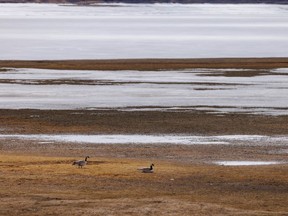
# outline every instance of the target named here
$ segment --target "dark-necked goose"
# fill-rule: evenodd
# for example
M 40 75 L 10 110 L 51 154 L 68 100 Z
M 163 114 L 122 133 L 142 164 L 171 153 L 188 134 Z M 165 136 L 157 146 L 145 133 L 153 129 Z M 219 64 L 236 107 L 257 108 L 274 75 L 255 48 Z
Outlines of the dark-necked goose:
M 141 171 L 144 173 L 153 173 L 153 170 L 154 164 L 151 164 L 150 167 L 142 168 L 137 169 Z
M 78 165 L 78 168 L 81 168 L 87 164 L 87 160 L 89 157 L 90 156 L 86 156 L 85 159 L 86 160 L 82 160 L 74 161 L 72 165 Z

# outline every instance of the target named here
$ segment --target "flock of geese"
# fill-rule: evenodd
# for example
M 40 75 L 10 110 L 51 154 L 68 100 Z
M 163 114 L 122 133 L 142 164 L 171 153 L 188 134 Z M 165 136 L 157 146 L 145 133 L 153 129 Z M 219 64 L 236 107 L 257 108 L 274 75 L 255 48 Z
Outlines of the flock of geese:
M 78 160 L 73 162 L 72 165 L 78 166 L 78 168 L 84 168 L 82 167 L 87 165 L 87 163 L 88 158 L 89 158 L 91 157 L 87 156 L 86 155 L 85 160 Z M 154 164 L 151 164 L 150 167 L 139 168 L 137 169 L 143 173 L 152 173 L 154 172 L 153 167 L 154 169 Z

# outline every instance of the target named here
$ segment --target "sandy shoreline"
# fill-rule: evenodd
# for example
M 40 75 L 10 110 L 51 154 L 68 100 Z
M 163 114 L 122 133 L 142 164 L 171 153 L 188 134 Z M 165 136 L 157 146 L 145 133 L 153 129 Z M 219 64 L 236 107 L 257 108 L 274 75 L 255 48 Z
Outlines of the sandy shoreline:
M 3 137 L 0 140 L 0 215 L 78 215 L 82 214 L 91 215 L 219 215 L 287 215 L 288 175 L 287 143 L 262 141 L 252 144 L 248 141 L 242 142 L 234 141 L 232 145 L 208 145 L 140 144 L 95 144 L 27 139 Z M 131 107 L 130 111 L 115 108 L 103 109 L 52 110 L 24 109 L 0 109 L 0 131 L 2 135 L 21 134 L 45 134 L 49 135 L 74 134 L 104 134 L 111 135 L 124 134 L 159 135 L 163 134 L 212 136 L 217 135 L 242 135 L 287 136 L 288 115 L 254 115 L 246 112 L 216 113 L 197 109 L 200 107 L 189 107 L 164 111 L 155 107 Z M 199 59 L 96 60 L 54 61 L 0 61 L 0 67 L 87 70 L 167 70 L 197 68 L 221 68 L 270 69 L 288 67 L 288 58 L 253 59 Z M 271 165 L 249 166 L 223 166 L 216 163 L 225 161 L 250 162 L 271 162 Z M 91 157 L 86 167 L 79 169 L 71 165 L 73 160 L 81 159 L 87 155 Z M 148 165 L 155 162 L 155 173 L 146 175 L 136 170 L 139 167 Z M 259 70 L 253 70 L 243 76 L 259 76 Z M 232 76 L 236 74 L 225 74 L 225 76 Z
M 39 140 L 0 139 L 0 192 L 1 198 L 0 215 L 77 215 L 81 214 L 98 215 L 108 214 L 113 215 L 231 215 L 287 215 L 287 196 L 288 192 L 287 177 L 287 144 L 279 145 L 260 143 L 256 146 L 238 143 L 231 145 L 196 145 L 136 144 L 95 144 L 50 142 Z M 140 112 L 98 111 L 81 111 L 81 115 L 71 118 L 76 111 L 36 110 L 1 110 L 1 129 L 3 134 L 41 134 L 45 133 L 56 134 L 78 133 L 85 134 L 105 133 L 109 134 L 158 133 L 167 133 L 172 132 L 177 134 L 196 132 L 203 135 L 214 134 L 254 134 L 287 135 L 287 116 L 256 116 L 241 114 L 233 114 L 221 116 L 199 112 L 193 113 Z M 214 163 L 223 161 L 266 162 L 280 162 L 280 164 L 256 166 L 222 166 Z M 79 169 L 71 165 L 72 161 L 87 155 L 92 158 L 84 169 Z M 136 171 L 138 167 L 149 165 L 155 163 L 155 173 L 146 175 Z
M 0 180 L 1 184 L 0 191 L 1 196 L 0 213 L 4 215 L 75 215 L 80 214 L 101 215 L 109 213 L 111 215 L 192 215 L 285 215 L 287 211 L 287 195 L 288 191 L 287 178 L 287 163 L 282 164 L 258 166 L 222 166 L 210 163 L 214 161 L 283 161 L 287 160 L 287 154 L 279 153 L 287 146 L 265 146 L 261 147 L 237 146 L 212 146 L 146 145 L 97 145 L 65 143 L 40 143 L 33 141 L 1 140 Z M 90 159 L 87 166 L 81 169 L 71 166 L 73 160 L 81 159 L 80 155 L 89 155 Z M 155 166 L 155 174 L 143 174 L 136 170 L 153 162 Z

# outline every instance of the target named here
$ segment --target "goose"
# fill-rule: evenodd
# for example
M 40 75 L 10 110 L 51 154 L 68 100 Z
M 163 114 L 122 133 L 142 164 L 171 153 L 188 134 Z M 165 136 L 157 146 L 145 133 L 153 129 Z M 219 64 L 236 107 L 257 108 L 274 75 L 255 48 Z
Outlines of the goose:
M 143 172 L 141 173 L 153 173 L 153 170 L 154 164 L 151 164 L 150 167 L 142 168 L 137 169 L 141 171 Z
M 81 168 L 87 164 L 87 159 L 91 157 L 87 156 L 86 155 L 85 160 L 82 160 L 74 161 L 72 165 L 78 165 L 78 168 Z

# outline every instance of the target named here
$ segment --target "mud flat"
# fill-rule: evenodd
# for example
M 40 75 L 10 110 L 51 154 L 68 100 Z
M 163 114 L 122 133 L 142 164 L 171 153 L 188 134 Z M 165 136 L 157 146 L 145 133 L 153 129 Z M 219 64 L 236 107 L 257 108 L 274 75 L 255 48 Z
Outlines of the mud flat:
M 285 79 L 287 75 L 288 60 L 283 58 L 276 59 L 149 60 L 118 60 L 106 61 L 102 60 L 72 61 L 0 61 L 0 81 L 2 102 L 0 112 L 0 215 L 199 215 L 287 215 L 288 177 L 288 139 L 286 93 Z M 204 106 L 200 104 L 192 106 L 177 106 L 177 101 L 171 106 L 153 106 L 115 107 L 81 107 L 77 100 L 68 101 L 66 109 L 52 109 L 59 101 L 52 100 L 40 109 L 31 108 L 28 95 L 23 98 L 23 89 L 31 91 L 31 95 L 39 99 L 43 96 L 33 88 L 39 87 L 49 95 L 54 88 L 71 87 L 85 89 L 87 94 L 90 86 L 125 86 L 125 90 L 144 83 L 169 87 L 174 86 L 175 92 L 184 86 L 196 92 L 213 93 L 220 91 L 224 93 L 244 91 L 248 86 L 266 94 L 261 94 L 263 102 L 270 103 L 269 107 L 258 106 L 254 99 L 255 107 L 235 106 Z M 125 74 L 123 70 L 154 71 L 146 79 L 161 76 L 174 70 L 192 70 L 191 77 L 197 68 L 202 68 L 193 79 L 198 79 L 198 83 L 179 80 L 162 82 L 159 77 L 155 80 L 144 80 L 137 75 L 133 82 L 110 71 Z M 83 159 L 86 155 L 90 156 L 87 166 L 81 169 L 71 165 L 74 160 Z M 155 163 L 155 171 L 151 174 L 140 173 L 137 168 L 149 165 Z M 108 79 L 102 77 L 106 69 L 112 76 Z M 273 91 L 280 94 L 274 101 L 271 96 Z M 12 107 L 14 102 L 18 105 L 22 102 L 23 108 Z M 244 96 L 238 96 L 237 101 L 246 101 Z M 225 79 L 211 84 L 211 79 Z M 21 102 L 12 99 L 21 95 Z M 76 70 L 91 70 L 89 74 Z M 11 108 L 2 108 L 8 104 Z M 77 104 L 73 109 L 68 107 Z M 101 74 L 95 70 L 103 70 Z
M 0 67 L 23 68 L 39 68 L 43 69 L 86 70 L 156 70 L 173 70 L 197 68 L 229 68 L 252 69 L 270 69 L 277 68 L 288 67 L 288 58 L 211 58 L 203 59 L 205 58 L 197 59 L 175 59 L 172 58 L 168 59 L 124 59 L 102 60 L 59 60 L 55 61 L 51 60 L 36 61 L 6 60 L 0 60 Z

